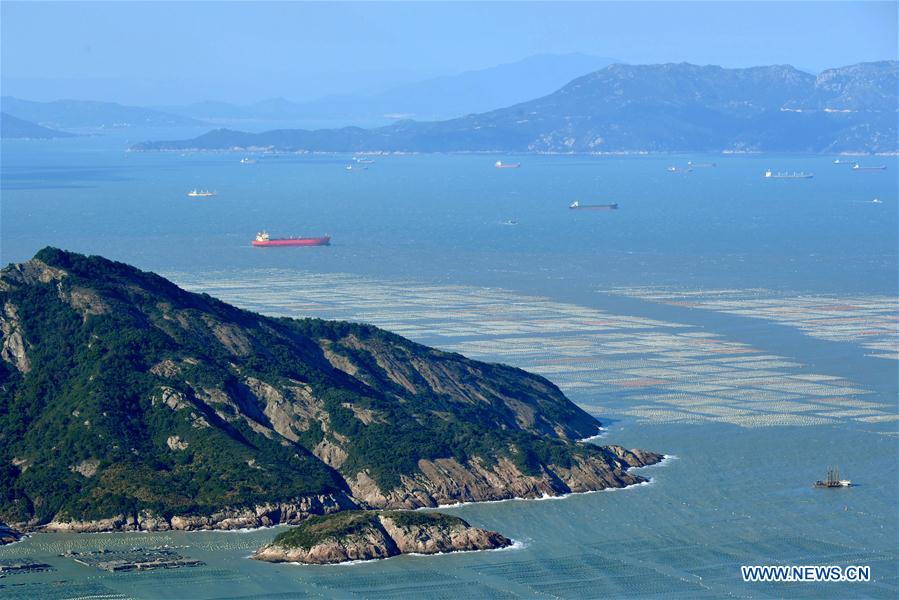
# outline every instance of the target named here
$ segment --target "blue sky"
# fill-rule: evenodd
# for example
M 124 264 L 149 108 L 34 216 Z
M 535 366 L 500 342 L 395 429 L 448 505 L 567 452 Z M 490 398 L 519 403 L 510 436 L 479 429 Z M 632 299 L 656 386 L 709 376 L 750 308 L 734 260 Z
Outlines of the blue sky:
M 857 62 L 897 57 L 897 2 L 680 2 L 472 3 L 410 2 L 397 3 L 141 2 L 96 3 L 74 2 L 4 2 L 0 3 L 2 22 L 2 93 L 42 99 L 78 97 L 146 104 L 178 103 L 209 99 L 243 102 L 278 96 L 301 100 L 334 93 L 383 88 L 398 83 L 511 62 L 534 54 L 575 52 L 612 57 L 633 63 L 681 61 L 728 66 L 786 63 L 813 70 Z

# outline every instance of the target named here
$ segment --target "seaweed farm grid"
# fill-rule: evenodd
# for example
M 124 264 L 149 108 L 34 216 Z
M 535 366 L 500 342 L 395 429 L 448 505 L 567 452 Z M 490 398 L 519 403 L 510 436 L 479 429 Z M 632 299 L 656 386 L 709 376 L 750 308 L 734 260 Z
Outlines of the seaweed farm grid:
M 633 287 L 615 289 L 616 294 L 677 306 L 709 310 L 747 317 L 767 320 L 794 327 L 812 337 L 832 341 L 856 343 L 869 351 L 869 356 L 887 359 L 899 360 L 899 298 L 887 296 L 855 296 L 841 297 L 826 295 L 804 295 L 786 296 L 762 289 L 744 290 L 677 291 L 654 288 Z
M 806 365 L 693 326 L 616 313 L 493 288 L 375 280 L 349 274 L 319 274 L 271 270 L 243 273 L 169 274 L 170 278 L 190 290 L 207 293 L 249 310 L 277 316 L 308 317 L 367 322 L 420 342 L 482 360 L 501 361 L 547 377 L 588 411 L 619 414 L 645 422 L 690 423 L 717 422 L 752 427 L 783 425 L 818 425 L 850 420 L 866 423 L 887 423 L 899 420 L 892 407 L 868 399 L 871 390 L 839 376 L 810 372 Z

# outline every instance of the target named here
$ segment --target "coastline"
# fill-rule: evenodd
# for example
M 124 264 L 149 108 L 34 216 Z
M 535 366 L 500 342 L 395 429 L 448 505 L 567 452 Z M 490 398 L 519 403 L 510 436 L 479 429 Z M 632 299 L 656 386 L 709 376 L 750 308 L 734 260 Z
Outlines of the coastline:
M 758 150 L 714 149 L 640 150 L 629 150 L 597 152 L 505 150 L 501 149 L 480 150 L 432 151 L 372 150 L 358 151 L 350 150 L 332 151 L 299 149 L 295 150 L 250 146 L 246 147 L 233 146 L 225 148 L 153 148 L 149 149 L 130 147 L 125 150 L 126 153 L 169 153 L 192 154 L 220 154 L 237 155 L 250 153 L 255 154 L 292 156 L 297 155 L 332 156 L 358 155 L 387 157 L 392 156 L 448 155 L 519 156 L 627 157 L 659 157 L 689 155 L 729 156 L 750 156 L 755 157 L 778 156 L 893 157 L 899 156 L 899 150 L 878 151 L 850 150 L 837 152 L 769 151 Z
M 511 539 L 512 544 L 504 547 L 483 549 L 451 551 L 452 552 L 439 552 L 430 554 L 420 553 L 405 553 L 392 556 L 362 560 L 352 560 L 335 563 L 317 564 L 312 564 L 297 562 L 273 563 L 274 564 L 283 564 L 292 566 L 307 567 L 345 567 L 375 563 L 399 558 L 405 556 L 422 558 L 490 552 L 500 552 L 521 550 L 527 548 L 529 544 L 520 540 Z M 252 560 L 252 555 L 245 557 Z
M 102 534 L 111 533 L 158 533 L 174 531 L 195 531 L 233 533 L 250 533 L 256 531 L 300 524 L 310 517 L 341 512 L 357 508 L 354 503 L 334 510 L 318 512 L 310 512 L 301 517 L 255 526 L 230 526 L 235 523 L 233 516 L 224 518 L 218 521 L 207 521 L 212 517 L 203 517 L 207 522 L 187 527 L 171 527 L 172 520 L 178 522 L 186 517 L 174 516 L 167 520 L 150 516 L 147 522 L 152 525 L 148 528 L 130 526 L 124 517 L 88 521 L 53 523 L 35 527 L 10 528 L 21 537 L 15 543 L 33 534 L 52 533 Z M 561 494 L 536 496 L 520 496 L 491 500 L 475 500 L 418 507 L 409 510 L 425 512 L 481 504 L 492 504 L 510 502 L 563 500 L 573 496 L 625 490 L 653 485 L 655 479 L 648 477 L 634 483 L 621 486 L 608 486 L 598 489 L 579 491 L 573 491 Z M 664 454 L 659 461 L 640 466 L 629 467 L 627 471 L 665 466 L 672 460 L 677 460 L 677 456 Z M 161 527 L 152 527 L 163 520 L 169 526 Z M 240 509 L 223 509 L 222 514 L 228 511 L 236 511 Z M 242 514 L 246 515 L 252 509 L 244 509 Z M 255 506 L 253 512 L 258 513 L 260 508 Z M 381 510 L 373 507 L 366 510 Z
M 557 495 L 546 495 L 538 497 L 520 497 L 492 500 L 468 501 L 449 504 L 443 504 L 436 507 L 421 507 L 411 510 L 422 511 L 437 511 L 448 508 L 454 508 L 472 505 L 505 503 L 509 502 L 546 501 L 564 500 L 571 497 L 608 492 L 623 491 L 654 485 L 655 480 L 650 477 L 643 481 L 619 487 L 607 487 L 600 489 L 566 493 Z M 668 466 L 669 460 L 678 460 L 678 456 L 665 454 L 660 461 L 642 466 L 629 468 L 628 472 L 634 470 Z

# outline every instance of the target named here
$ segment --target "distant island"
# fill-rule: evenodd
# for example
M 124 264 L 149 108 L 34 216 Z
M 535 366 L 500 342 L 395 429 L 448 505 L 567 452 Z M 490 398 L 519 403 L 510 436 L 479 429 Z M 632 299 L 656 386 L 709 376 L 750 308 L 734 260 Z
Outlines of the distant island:
M 314 517 L 277 535 L 272 543 L 254 552 L 253 559 L 270 562 L 297 562 L 307 564 L 331 564 L 351 561 L 381 559 L 408 553 L 427 554 L 496 549 L 512 546 L 512 541 L 500 534 L 473 527 L 461 518 L 433 512 L 391 511 L 378 512 L 368 511 L 351 511 Z
M 55 128 L 118 129 L 133 127 L 171 127 L 204 126 L 203 122 L 187 117 L 147 108 L 122 105 L 117 103 L 80 100 L 58 100 L 50 102 L 41 102 L 25 100 L 11 96 L 3 96 L 0 100 L 4 112 L 18 119 L 31 121 Z
M 0 138 L 5 139 L 48 139 L 74 137 L 77 135 L 72 133 L 51 129 L 13 116 L 6 113 L 0 113 Z
M 18 532 L 229 529 L 302 522 L 308 517 L 361 509 L 407 509 L 473 501 L 539 497 L 629 486 L 646 480 L 628 470 L 662 461 L 661 454 L 577 442 L 598 432 L 599 422 L 567 399 L 551 381 L 515 368 L 485 363 L 420 345 L 372 326 L 314 319 L 271 318 L 236 308 L 206 295 L 186 292 L 160 276 L 105 259 L 45 247 L 31 260 L 0 270 L 0 520 Z
M 700 151 L 705 152 L 897 152 L 897 61 L 882 61 L 829 69 L 815 76 L 786 65 L 735 69 L 687 64 L 635 65 L 614 64 L 574 80 L 552 94 L 497 110 L 434 122 L 403 121 L 375 129 L 350 128 L 314 130 L 285 129 L 256 133 L 219 129 L 189 140 L 143 142 L 131 148 L 136 151 L 169 150 L 263 150 L 293 152 L 470 152 L 603 153 Z

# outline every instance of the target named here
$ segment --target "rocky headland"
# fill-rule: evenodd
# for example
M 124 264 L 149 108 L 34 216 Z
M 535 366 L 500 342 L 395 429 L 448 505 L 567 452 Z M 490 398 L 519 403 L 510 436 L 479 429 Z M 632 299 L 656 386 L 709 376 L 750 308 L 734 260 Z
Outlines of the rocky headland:
M 31 260 L 0 270 L 0 519 L 16 531 L 148 531 L 250 528 L 303 522 L 312 517 L 362 509 L 399 510 L 469 502 L 554 496 L 628 486 L 646 481 L 629 469 L 660 462 L 662 454 L 577 441 L 597 433 L 600 422 L 567 399 L 549 380 L 509 366 L 481 362 L 424 346 L 372 326 L 314 319 L 273 318 L 241 310 L 203 294 L 190 293 L 159 276 L 108 260 L 46 247 Z

